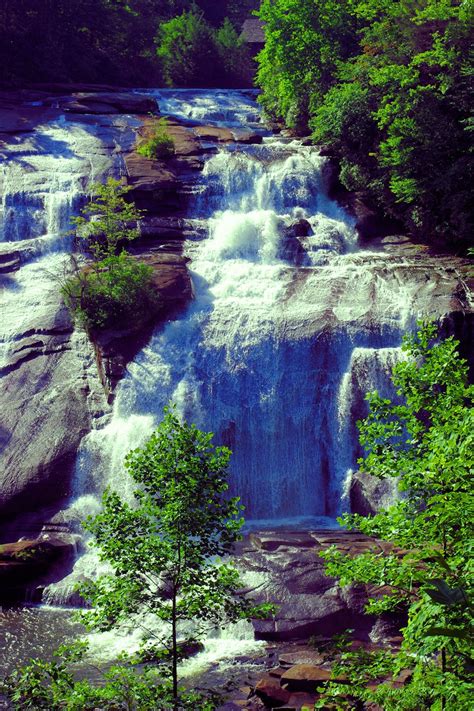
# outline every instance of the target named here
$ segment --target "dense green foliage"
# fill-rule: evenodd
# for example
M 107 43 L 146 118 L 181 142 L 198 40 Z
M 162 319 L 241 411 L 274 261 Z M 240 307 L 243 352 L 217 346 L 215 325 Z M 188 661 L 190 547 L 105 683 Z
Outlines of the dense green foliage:
M 207 86 L 239 86 L 251 83 L 252 73 L 251 59 L 243 42 L 239 39 L 239 35 L 228 18 L 224 22 L 221 28 L 216 30 L 206 20 L 202 13 L 193 9 L 176 17 L 161 25 L 157 38 L 157 54 L 161 61 L 164 79 L 168 86 L 196 87 Z
M 166 410 L 164 420 L 143 447 L 128 453 L 124 464 L 136 486 L 134 503 L 130 505 L 112 491 L 106 491 L 103 498 L 103 511 L 86 522 L 86 527 L 92 534 L 101 559 L 111 565 L 114 573 L 82 586 L 81 594 L 93 604 L 93 609 L 83 615 L 84 622 L 92 629 L 106 630 L 123 621 L 141 626 L 144 614 L 152 615 L 160 624 L 155 632 L 148 629 L 149 638 L 143 648 L 144 658 L 157 657 L 171 676 L 176 710 L 178 706 L 178 663 L 180 655 L 178 635 L 183 632 L 183 623 L 193 622 L 193 638 L 197 640 L 210 625 L 221 627 L 226 622 L 269 613 L 270 607 L 252 608 L 244 596 L 235 594 L 241 586 L 237 570 L 229 563 L 222 562 L 220 558 L 230 553 L 243 523 L 239 499 L 228 497 L 227 470 L 230 450 L 212 445 L 212 435 L 180 421 L 172 411 Z
M 175 152 L 174 142 L 167 129 L 167 122 L 165 118 L 161 118 L 155 122 L 146 138 L 143 139 L 139 142 L 136 151 L 141 155 L 150 159 L 163 159 L 171 157 Z
M 0 692 L 9 699 L 12 708 L 18 711 L 94 711 L 98 709 L 137 711 L 172 711 L 174 702 L 171 685 L 168 681 L 163 679 L 158 669 L 150 665 L 143 665 L 139 659 L 124 656 L 102 673 L 100 683 L 92 683 L 86 678 L 79 679 L 75 667 L 78 661 L 83 662 L 87 649 L 87 643 L 78 641 L 72 645 L 64 645 L 55 652 L 51 661 L 33 659 L 25 666 L 17 670 L 0 683 Z M 180 708 L 184 711 L 213 711 L 216 705 L 213 698 L 192 691 L 180 690 Z M 93 671 L 96 677 L 98 669 L 94 666 Z
M 0 83 L 17 84 L 28 82 L 84 82 L 109 83 L 124 86 L 159 86 L 163 84 L 162 67 L 155 50 L 155 36 L 163 23 L 194 7 L 202 11 L 207 22 L 217 29 L 228 16 L 239 33 L 243 20 L 259 4 L 253 0 L 166 0 L 40 0 L 10 0 L 0 3 Z
M 72 219 L 76 229 L 76 241 L 97 260 L 116 255 L 119 248 L 123 247 L 138 237 L 140 233 L 136 222 L 141 218 L 141 213 L 132 202 L 126 201 L 126 196 L 130 189 L 122 181 L 109 177 L 105 184 L 97 183 L 91 185 L 90 190 L 92 198 L 81 210 L 81 215 Z
M 472 240 L 472 201 L 473 163 L 470 151 L 472 86 L 472 56 L 470 42 L 473 26 L 473 8 L 471 0 L 401 0 L 263 0 L 260 16 L 266 23 L 266 45 L 259 58 L 258 82 L 263 90 L 262 103 L 268 115 L 300 131 L 312 130 L 315 141 L 329 146 L 341 162 L 341 179 L 346 188 L 366 191 L 387 214 L 403 221 L 410 230 L 426 238 L 465 242 Z
M 83 268 L 73 258 L 73 275 L 65 280 L 61 290 L 66 304 L 71 311 L 76 323 L 92 334 L 103 329 L 115 329 L 140 327 L 160 306 L 152 281 L 153 269 L 126 254 L 122 248 L 139 235 L 137 222 L 141 214 L 126 198 L 129 188 L 113 178 L 109 178 L 105 184 L 94 184 L 91 189 L 94 198 L 82 210 L 82 214 L 72 220 L 76 226 L 76 240 L 93 260 L 91 265 Z
M 153 287 L 153 269 L 123 252 L 119 255 L 106 257 L 89 268 L 77 270 L 75 274 L 66 281 L 62 288 L 62 293 L 66 304 L 73 314 L 76 324 L 93 334 L 105 329 L 115 330 L 140 328 L 160 307 L 160 302 Z
M 369 600 L 368 611 L 380 615 L 408 606 L 408 622 L 403 631 L 403 642 L 400 653 L 377 660 L 372 678 L 367 663 L 361 671 L 357 657 L 346 655 L 342 666 L 353 682 L 352 693 L 362 699 L 377 701 L 385 711 L 439 709 L 466 711 L 472 707 L 472 685 L 474 626 L 472 558 L 474 539 L 474 505 L 472 493 L 472 476 L 474 468 L 474 386 L 467 383 L 467 365 L 459 356 L 456 340 L 435 341 L 436 327 L 426 324 L 416 336 L 405 339 L 404 348 L 408 357 L 394 368 L 393 377 L 399 400 L 395 403 L 372 392 L 368 397 L 371 410 L 368 418 L 360 423 L 361 441 L 368 455 L 360 462 L 365 471 L 382 479 L 397 477 L 401 496 L 395 504 L 373 516 L 345 515 L 343 524 L 394 545 L 393 553 L 368 552 L 353 558 L 332 550 L 324 554 L 329 574 L 338 576 L 343 585 L 353 582 L 364 583 L 381 592 Z M 387 663 L 395 676 L 403 669 L 413 669 L 413 676 L 405 686 L 394 688 L 387 682 L 371 692 L 364 687 L 366 682 L 380 675 L 381 666 Z M 336 686 L 332 693 L 345 693 Z

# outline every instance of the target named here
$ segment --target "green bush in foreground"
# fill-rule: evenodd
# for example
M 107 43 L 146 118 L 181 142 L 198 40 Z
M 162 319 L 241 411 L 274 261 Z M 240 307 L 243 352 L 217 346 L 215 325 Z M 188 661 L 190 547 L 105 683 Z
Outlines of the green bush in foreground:
M 328 574 L 339 578 L 341 584 L 359 583 L 370 585 L 374 592 L 366 611 L 379 616 L 408 607 L 408 622 L 403 631 L 403 642 L 399 654 L 379 653 L 376 660 L 362 659 L 360 653 L 347 652 L 334 672 L 336 677 L 342 673 L 351 681 L 351 696 L 367 702 L 375 702 L 386 711 L 470 711 L 474 692 L 473 673 L 474 612 L 472 567 L 474 540 L 474 498 L 472 494 L 472 479 L 474 467 L 474 386 L 468 384 L 467 365 L 458 352 L 459 343 L 452 338 L 437 341 L 435 325 L 424 325 L 416 336 L 405 338 L 404 349 L 409 357 L 394 367 L 393 379 L 400 401 L 394 402 L 369 393 L 370 415 L 360 423 L 361 441 L 368 455 L 360 463 L 364 471 L 381 479 L 397 477 L 401 496 L 395 504 L 373 516 L 345 515 L 341 521 L 345 526 L 394 545 L 393 553 L 381 554 L 379 549 L 352 558 L 332 548 L 323 554 Z M 387 674 L 387 664 L 395 678 L 403 670 L 413 670 L 405 685 L 379 684 L 372 692 L 366 685 Z M 339 698 L 340 708 L 358 708 L 356 702 L 344 702 L 348 686 L 333 684 L 329 697 Z
M 175 152 L 175 148 L 174 141 L 168 132 L 166 119 L 162 118 L 157 121 L 153 126 L 151 136 L 140 141 L 137 147 L 137 153 L 149 159 L 164 159 L 173 156 Z
M 92 267 L 78 272 L 63 284 L 62 293 L 66 304 L 72 313 L 76 323 L 90 332 L 96 332 L 105 329 L 119 329 L 137 326 L 150 318 L 151 314 L 159 309 L 159 300 L 154 290 L 152 280 L 153 268 L 123 253 L 118 256 L 110 256 L 96 263 Z
M 150 666 L 137 665 L 138 661 L 131 657 L 123 656 L 114 664 L 102 672 L 100 682 L 95 684 L 85 679 L 78 679 L 76 673 L 76 663 L 83 662 L 87 649 L 87 643 L 79 641 L 72 644 L 59 647 L 54 653 L 51 661 L 32 659 L 28 664 L 9 675 L 0 685 L 0 692 L 7 697 L 16 711 L 94 711 L 98 710 L 151 711 L 171 711 L 173 707 L 172 689 L 169 681 L 163 679 L 157 668 Z M 180 693 L 180 708 L 184 711 L 213 711 L 216 706 L 213 695 L 206 695 L 182 689 Z M 93 670 L 96 678 L 98 670 L 94 665 Z

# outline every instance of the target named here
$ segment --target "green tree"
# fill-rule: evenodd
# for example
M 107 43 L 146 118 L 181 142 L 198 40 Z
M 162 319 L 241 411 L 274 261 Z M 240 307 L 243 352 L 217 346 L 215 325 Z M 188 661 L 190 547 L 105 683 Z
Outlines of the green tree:
M 131 188 L 119 180 L 109 177 L 105 184 L 96 183 L 91 186 L 91 194 L 93 199 L 82 208 L 81 215 L 71 220 L 76 227 L 76 236 L 87 248 L 97 260 L 115 256 L 119 248 L 123 248 L 129 242 L 137 238 L 140 234 L 137 222 L 140 218 L 142 213 L 135 206 L 133 202 L 127 201 L 125 197 Z
M 162 63 L 164 79 L 169 86 L 198 87 L 215 85 L 216 79 L 216 71 L 219 66 L 219 58 L 217 53 L 213 31 L 200 12 L 193 9 L 169 20 L 160 26 L 157 36 L 157 53 Z
M 124 247 L 139 236 L 138 222 L 142 212 L 124 198 L 131 189 L 118 180 L 109 177 L 105 184 L 93 184 L 91 191 L 94 199 L 83 207 L 82 214 L 72 220 L 76 227 L 76 239 L 93 257 L 92 265 L 81 266 L 76 258 L 72 257 L 73 275 L 65 280 L 61 287 L 61 293 L 77 324 L 93 336 L 104 329 L 132 329 L 140 327 L 154 316 L 161 306 L 153 282 L 153 268 L 126 254 Z
M 82 593 L 94 608 L 83 617 L 90 628 L 106 630 L 123 621 L 140 623 L 140 616 L 144 611 L 152 614 L 164 627 L 163 632 L 156 632 L 158 648 L 145 648 L 145 655 L 156 654 L 170 667 L 175 711 L 179 707 L 178 664 L 180 656 L 179 634 L 184 622 L 193 622 L 197 639 L 209 625 L 221 625 L 228 621 L 268 614 L 270 608 L 266 606 L 255 608 L 241 595 L 235 594 L 240 585 L 238 573 L 232 565 L 221 561 L 220 557 L 231 553 L 233 545 L 239 538 L 242 522 L 240 500 L 228 497 L 227 468 L 230 452 L 227 448 L 212 446 L 212 434 L 199 431 L 195 426 L 180 422 L 174 413 L 167 409 L 163 421 L 144 446 L 129 453 L 124 465 L 137 486 L 134 504 L 128 504 L 110 489 L 103 495 L 103 512 L 86 521 L 86 529 L 92 533 L 101 559 L 111 564 L 113 573 L 83 587 Z
M 263 90 L 260 100 L 267 114 L 272 118 L 282 120 L 291 127 L 306 132 L 312 109 L 311 104 L 317 105 L 326 90 L 333 84 L 338 63 L 351 55 L 357 46 L 356 37 L 357 26 L 349 12 L 351 3 L 346 0 L 263 0 L 258 16 L 265 22 L 266 45 L 258 57 L 259 65 L 257 80 Z
M 221 27 L 215 32 L 215 39 L 218 53 L 220 58 L 222 81 L 224 86 L 243 87 L 241 86 L 251 85 L 254 69 L 251 57 L 244 41 L 240 39 L 240 35 L 235 29 L 231 21 L 226 17 Z
M 341 180 L 347 188 L 367 191 L 378 206 L 390 216 L 402 221 L 411 232 L 429 240 L 444 240 L 463 248 L 472 243 L 472 191 L 474 164 L 472 157 L 472 83 L 473 71 L 471 40 L 473 25 L 472 3 L 453 0 L 404 0 L 397 2 L 382 0 L 360 0 L 337 2 L 333 0 L 263 0 L 259 15 L 266 23 L 266 46 L 260 54 L 257 80 L 262 88 L 261 102 L 267 114 L 301 132 L 313 129 L 314 140 L 329 147 L 341 162 Z
M 474 466 L 474 386 L 468 384 L 466 363 L 458 354 L 458 342 L 451 337 L 437 342 L 435 326 L 425 324 L 416 335 L 405 338 L 403 347 L 408 358 L 394 367 L 393 378 L 399 400 L 394 402 L 369 393 L 370 415 L 360 423 L 361 441 L 368 455 L 359 462 L 366 472 L 380 478 L 397 478 L 401 496 L 392 506 L 373 516 L 344 515 L 342 524 L 394 545 L 393 553 L 368 552 L 352 558 L 333 550 L 325 553 L 328 574 L 338 576 L 342 585 L 354 582 L 369 584 L 382 592 L 370 599 L 367 611 L 378 615 L 408 606 L 408 623 L 404 629 L 402 650 L 392 658 L 391 667 L 394 674 L 406 668 L 413 668 L 413 678 L 404 688 L 394 688 L 389 684 L 380 685 L 375 692 L 366 691 L 360 683 L 365 677 L 359 672 L 359 698 L 376 701 L 387 711 L 402 709 L 416 711 L 447 708 L 451 711 L 468 711 L 472 703 L 472 647 L 474 636 L 472 558 L 474 535 L 474 506 L 472 494 L 472 478 Z

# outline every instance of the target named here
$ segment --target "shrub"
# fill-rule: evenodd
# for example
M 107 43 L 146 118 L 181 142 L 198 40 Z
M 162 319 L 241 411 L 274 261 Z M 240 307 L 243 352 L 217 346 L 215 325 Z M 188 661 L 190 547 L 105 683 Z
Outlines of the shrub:
M 152 268 L 123 253 L 119 256 L 110 256 L 91 267 L 78 272 L 64 283 L 62 293 L 66 303 L 73 315 L 75 322 L 89 332 L 93 332 L 113 328 L 119 329 L 129 327 L 131 323 L 138 327 L 148 320 L 149 316 L 159 309 L 159 300 L 152 286 Z
M 149 159 L 162 159 L 170 157 L 174 154 L 175 150 L 174 141 L 167 131 L 167 120 L 162 118 L 155 123 L 152 128 L 152 134 L 147 138 L 142 139 L 137 146 L 137 153 Z
M 76 239 L 97 261 L 116 254 L 121 246 L 137 238 L 139 234 L 137 223 L 141 216 L 141 211 L 137 209 L 133 203 L 127 201 L 125 197 L 132 187 L 124 185 L 120 180 L 109 177 L 105 184 L 96 183 L 91 186 L 91 194 L 93 199 L 82 208 L 80 216 L 75 217 L 71 220 L 76 225 Z

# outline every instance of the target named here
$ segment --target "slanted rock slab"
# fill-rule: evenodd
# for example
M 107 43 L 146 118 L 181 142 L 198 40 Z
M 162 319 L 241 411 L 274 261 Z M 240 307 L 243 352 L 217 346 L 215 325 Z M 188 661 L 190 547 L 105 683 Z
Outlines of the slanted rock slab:
M 198 126 L 194 128 L 194 133 L 202 140 L 211 142 L 226 143 L 234 142 L 234 136 L 231 130 L 223 127 L 205 126 Z
M 289 669 L 281 676 L 280 683 L 282 687 L 286 687 L 289 691 L 316 692 L 317 685 L 327 682 L 331 677 L 331 671 L 309 664 L 297 664 Z
M 279 655 L 279 660 L 280 666 L 285 668 L 285 670 L 296 665 L 321 665 L 324 661 L 324 656 L 315 650 L 304 649 L 296 652 L 290 652 Z

